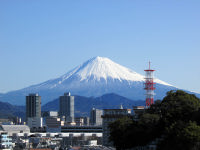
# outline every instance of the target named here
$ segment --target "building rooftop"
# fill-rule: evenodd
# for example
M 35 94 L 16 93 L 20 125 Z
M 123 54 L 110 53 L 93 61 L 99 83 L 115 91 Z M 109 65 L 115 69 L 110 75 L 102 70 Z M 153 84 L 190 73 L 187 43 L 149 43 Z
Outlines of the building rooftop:
M 102 110 L 111 111 L 116 110 L 123 111 L 132 110 L 130 109 L 104 109 Z
M 21 131 L 30 132 L 30 128 L 26 125 L 1 125 L 0 129 L 2 129 L 4 131 Z
M 39 96 L 38 93 L 30 93 L 29 96 Z
M 71 93 L 70 92 L 66 92 L 65 94 L 64 92 L 64 96 L 71 96 Z
M 133 109 L 145 109 L 147 107 L 143 106 L 134 106 Z

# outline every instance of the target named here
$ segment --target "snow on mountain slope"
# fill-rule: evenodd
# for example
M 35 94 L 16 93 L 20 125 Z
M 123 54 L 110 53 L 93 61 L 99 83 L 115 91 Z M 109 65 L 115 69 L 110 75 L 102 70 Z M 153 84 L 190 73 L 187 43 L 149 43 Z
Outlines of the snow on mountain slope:
M 73 76 L 78 76 L 80 81 L 87 80 L 85 81 L 89 81 L 92 77 L 92 81 L 93 80 L 99 81 L 103 79 L 107 82 L 108 78 L 110 79 L 122 81 L 122 80 L 133 81 L 133 82 L 138 81 L 144 82 L 144 76 L 137 73 L 114 62 L 107 58 L 101 57 L 94 57 L 81 65 L 77 67 L 71 71 L 64 75 L 60 78 L 57 80 L 59 80 L 57 84 L 53 85 L 56 87 L 59 84 L 61 84 L 66 80 L 72 77 Z M 171 85 L 165 82 L 158 79 L 155 79 L 155 82 L 166 85 L 171 86 Z
M 115 63 L 109 59 L 107 58 L 99 57 L 95 57 L 83 64 L 74 70 L 78 70 L 73 74 L 79 75 L 81 77 L 81 81 L 83 80 L 87 80 L 89 77 L 94 76 L 94 80 L 96 80 L 100 81 L 101 78 L 104 78 L 106 81 L 108 77 L 115 79 L 122 80 L 141 81 L 143 81 L 144 80 L 142 76 L 120 65 Z
M 108 93 L 115 93 L 122 96 L 135 100 L 140 100 L 138 99 L 144 100 L 145 96 L 144 85 L 144 76 L 137 73 L 110 60 L 110 59 L 102 57 L 94 57 L 86 62 L 70 71 L 64 75 L 58 78 L 54 79 L 35 85 L 16 91 L 10 92 L 1 96 L 0 100 L 5 101 L 7 100 L 15 104 L 24 104 L 25 100 L 25 96 L 29 93 L 37 92 L 40 96 L 41 94 L 43 103 L 46 103 L 58 97 L 64 93 L 64 92 L 69 91 L 75 95 L 88 96 L 92 96 L 96 97 Z M 165 96 L 166 92 L 172 89 L 176 89 L 176 88 L 165 82 L 155 78 L 156 86 L 156 98 L 161 98 Z

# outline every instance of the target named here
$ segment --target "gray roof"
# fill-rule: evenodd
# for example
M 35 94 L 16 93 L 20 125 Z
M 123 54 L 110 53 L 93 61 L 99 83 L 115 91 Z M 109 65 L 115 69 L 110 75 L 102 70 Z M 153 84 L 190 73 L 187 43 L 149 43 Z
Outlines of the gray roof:
M 4 131 L 17 131 L 30 132 L 30 128 L 26 125 L 1 125 L 1 127 L 2 127 Z

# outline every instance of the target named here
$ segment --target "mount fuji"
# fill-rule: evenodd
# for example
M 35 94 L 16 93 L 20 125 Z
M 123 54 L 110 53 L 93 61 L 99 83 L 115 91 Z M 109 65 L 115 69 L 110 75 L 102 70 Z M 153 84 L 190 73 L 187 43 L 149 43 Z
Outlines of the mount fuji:
M 65 93 L 65 92 L 70 91 L 73 95 L 77 95 L 91 97 L 97 97 L 109 93 L 115 93 L 133 100 L 145 100 L 144 81 L 144 76 L 137 73 L 110 60 L 110 59 L 103 57 L 95 57 L 87 61 L 65 74 L 58 78 L 49 80 L 45 82 L 35 85 L 19 90 L 6 93 L 0 96 L 0 101 L 6 101 L 13 104 L 21 105 L 25 105 L 25 96 L 31 93 L 39 93 L 40 96 L 42 96 L 42 103 L 44 104 L 57 98 Z M 155 99 L 161 99 L 165 96 L 167 91 L 177 89 L 177 88 L 165 82 L 158 79 L 153 80 L 156 82 Z

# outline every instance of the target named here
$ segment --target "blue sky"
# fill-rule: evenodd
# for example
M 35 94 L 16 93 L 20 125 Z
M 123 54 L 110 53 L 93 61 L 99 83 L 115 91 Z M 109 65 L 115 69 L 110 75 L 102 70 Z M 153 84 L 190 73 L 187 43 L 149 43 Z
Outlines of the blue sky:
M 148 61 L 152 61 L 152 67 L 156 69 L 155 76 L 164 81 L 181 88 L 193 91 L 200 92 L 200 32 L 200 0 L 194 0 L 190 1 L 182 0 L 155 1 L 145 0 L 127 0 L 123 1 L 115 0 L 81 0 L 71 1 L 61 0 L 57 1 L 53 0 L 18 0 L 0 0 L 0 7 L 0 92 L 6 92 L 19 89 L 51 79 L 62 75 L 92 57 L 97 56 L 107 57 L 114 61 L 139 73 L 144 75 L 144 69 L 148 67 Z

